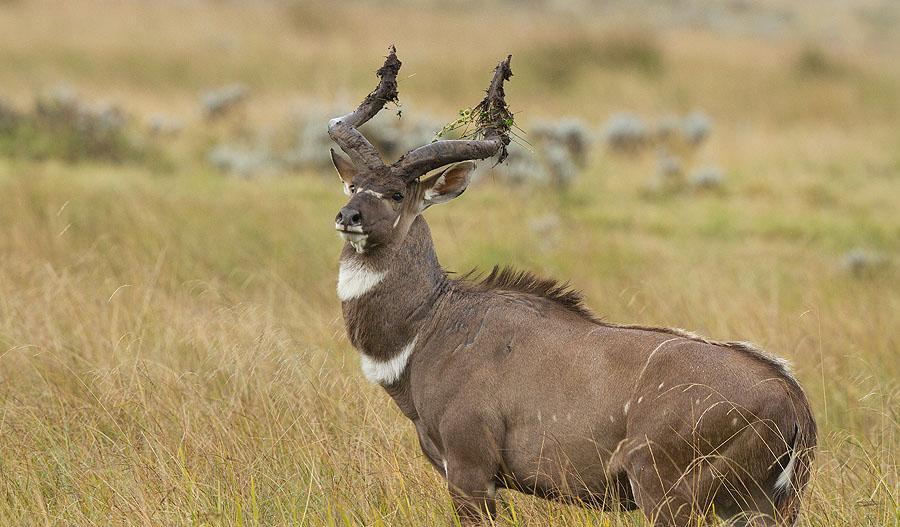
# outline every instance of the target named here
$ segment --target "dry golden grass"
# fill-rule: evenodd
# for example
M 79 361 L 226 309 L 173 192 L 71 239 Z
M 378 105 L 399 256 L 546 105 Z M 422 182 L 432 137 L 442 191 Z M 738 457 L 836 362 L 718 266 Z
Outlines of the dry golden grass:
M 791 360 L 820 420 L 820 451 L 801 526 L 900 524 L 898 412 L 900 405 L 900 272 L 900 175 L 900 71 L 889 50 L 856 45 L 828 52 L 846 66 L 839 73 L 811 78 L 798 73 L 796 62 L 809 44 L 802 39 L 766 40 L 682 30 L 650 31 L 630 18 L 580 17 L 493 4 L 479 14 L 462 7 L 357 4 L 105 3 L 12 3 L 0 5 L 0 85 L 18 102 L 64 79 L 91 95 L 115 97 L 139 115 L 165 110 L 192 121 L 183 144 L 174 147 L 178 169 L 161 175 L 146 167 L 0 160 L 0 525 L 428 525 L 445 523 L 451 512 L 442 481 L 421 457 L 412 429 L 380 389 L 364 382 L 344 333 L 334 289 L 339 243 L 330 222 L 343 197 L 331 174 L 247 181 L 223 179 L 200 164 L 194 150 L 206 133 L 195 123 L 197 92 L 207 86 L 242 79 L 255 89 L 250 112 L 255 122 L 272 122 L 292 104 L 355 99 L 367 91 L 385 44 L 394 40 L 405 63 L 400 95 L 413 113 L 422 107 L 446 117 L 477 98 L 492 64 L 507 51 L 515 54 L 510 100 L 524 121 L 578 114 L 596 125 L 614 111 L 629 109 L 650 116 L 702 107 L 716 119 L 713 137 L 697 157 L 728 169 L 724 194 L 687 193 L 649 198 L 643 190 L 653 159 L 623 159 L 597 151 L 588 173 L 564 196 L 482 182 L 457 202 L 427 212 L 444 266 L 459 271 L 505 262 L 569 280 L 584 290 L 595 311 L 613 321 L 683 326 L 719 338 L 750 339 Z M 501 525 L 643 525 L 640 514 L 605 514 L 509 494 Z M 857 244 L 879 250 L 894 262 L 863 278 L 849 275 L 838 265 L 842 253 Z M 560 216 L 560 226 L 549 238 L 531 231 L 530 220 L 550 213 Z M 566 57 L 563 79 L 551 78 L 554 57 Z

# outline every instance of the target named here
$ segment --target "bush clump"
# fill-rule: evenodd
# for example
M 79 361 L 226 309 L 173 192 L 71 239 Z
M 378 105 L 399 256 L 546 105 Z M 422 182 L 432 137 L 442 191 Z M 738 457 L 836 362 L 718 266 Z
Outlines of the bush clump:
M 701 190 L 717 190 L 723 188 L 725 181 L 725 174 L 718 167 L 712 166 L 706 166 L 695 169 L 691 174 L 689 180 L 691 186 L 696 189 Z
M 205 118 L 210 121 L 222 118 L 239 109 L 247 99 L 249 94 L 249 90 L 245 85 L 238 83 L 234 83 L 204 92 L 200 97 L 200 101 L 202 112 Z
M 875 273 L 879 269 L 886 266 L 887 262 L 887 258 L 881 253 L 859 247 L 854 247 L 846 252 L 841 258 L 841 267 L 847 272 L 855 276 L 859 277 Z
M 815 47 L 805 47 L 799 54 L 795 60 L 794 67 L 796 72 L 803 77 L 820 77 L 837 76 L 846 72 L 846 66 L 835 59 L 821 48 Z
M 590 148 L 593 142 L 593 135 L 587 125 L 579 119 L 565 118 L 556 121 L 537 122 L 526 137 L 517 137 L 508 147 L 508 156 L 502 164 L 496 166 L 496 159 L 487 160 L 478 165 L 478 177 L 490 176 L 499 178 L 513 185 L 548 185 L 556 190 L 563 191 L 570 187 L 573 183 L 587 167 Z
M 22 116 L 13 106 L 3 99 L 0 99 L 0 134 L 8 133 L 16 128 L 20 123 Z
M 649 143 L 649 129 L 642 119 L 634 115 L 626 113 L 621 113 L 612 116 L 607 123 L 604 129 L 604 138 L 609 147 L 613 150 L 628 152 L 636 152 Z
M 666 114 L 656 120 L 655 125 L 648 125 L 641 117 L 628 113 L 618 113 L 611 116 L 604 126 L 603 137 L 609 152 L 624 154 L 636 159 L 655 146 L 656 153 L 656 168 L 648 188 L 655 193 L 665 193 L 682 191 L 689 187 L 698 190 L 722 190 L 725 182 L 724 172 L 712 166 L 689 169 L 695 163 L 696 155 L 713 132 L 713 121 L 705 112 L 695 111 L 684 116 Z
M 208 162 L 218 170 L 228 175 L 244 179 L 254 178 L 263 174 L 277 171 L 280 167 L 279 160 L 271 154 L 266 144 L 263 143 L 254 148 L 226 143 L 215 146 L 208 154 Z
M 93 104 L 82 101 L 74 91 L 66 87 L 61 87 L 37 98 L 31 113 L 21 113 L 6 104 L 0 104 L 0 155 L 15 158 L 44 159 L 59 159 L 72 162 L 91 159 L 118 162 L 134 161 L 141 162 L 159 158 L 159 153 L 143 144 L 130 128 L 130 120 L 123 110 L 116 105 L 104 103 Z

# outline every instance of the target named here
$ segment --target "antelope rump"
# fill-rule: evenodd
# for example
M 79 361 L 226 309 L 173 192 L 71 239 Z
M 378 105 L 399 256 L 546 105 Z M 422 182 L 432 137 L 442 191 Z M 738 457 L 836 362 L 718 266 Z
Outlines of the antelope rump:
M 423 210 L 463 194 L 470 180 L 476 159 L 505 158 L 512 118 L 505 101 L 504 84 L 512 75 L 509 57 L 497 66 L 484 98 L 472 111 L 478 132 L 470 139 L 442 140 L 414 149 L 389 166 L 358 129 L 390 101 L 397 101 L 397 75 L 401 64 L 392 47 L 381 70 L 378 87 L 351 113 L 331 120 L 328 133 L 350 159 L 331 153 L 349 200 L 335 218 L 335 227 L 344 239 L 337 289 L 350 341 L 359 352 L 364 376 L 383 387 L 415 426 L 423 453 L 445 479 L 460 521 L 467 526 L 495 516 L 497 489 L 503 488 L 604 509 L 641 509 L 654 525 L 686 526 L 714 514 L 740 525 L 785 526 L 797 523 L 801 494 L 809 479 L 816 441 L 816 424 L 803 390 L 782 361 L 744 342 L 716 342 L 682 330 L 613 324 L 597 319 L 583 304 L 580 294 L 559 282 L 496 266 L 485 278 L 452 278 L 440 267 Z

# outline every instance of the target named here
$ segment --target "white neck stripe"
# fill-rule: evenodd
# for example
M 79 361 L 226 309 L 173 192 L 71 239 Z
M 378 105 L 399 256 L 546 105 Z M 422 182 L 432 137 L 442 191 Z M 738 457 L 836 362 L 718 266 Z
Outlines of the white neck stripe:
M 361 352 L 361 368 L 365 377 L 371 382 L 383 385 L 389 385 L 399 380 L 406 368 L 417 341 L 417 334 L 397 355 L 386 361 L 379 361 L 372 358 Z
M 342 261 L 340 267 L 337 288 L 337 295 L 340 300 L 344 302 L 357 298 L 367 293 L 381 282 L 387 274 L 387 271 L 375 271 L 368 268 L 363 264 L 353 261 Z

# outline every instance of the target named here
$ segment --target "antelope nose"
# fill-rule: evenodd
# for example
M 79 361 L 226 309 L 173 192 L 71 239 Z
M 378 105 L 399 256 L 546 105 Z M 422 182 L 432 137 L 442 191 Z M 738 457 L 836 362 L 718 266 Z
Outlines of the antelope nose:
M 347 227 L 357 227 L 361 225 L 361 215 L 359 211 L 348 207 L 343 207 L 338 213 L 335 219 L 336 224 Z

